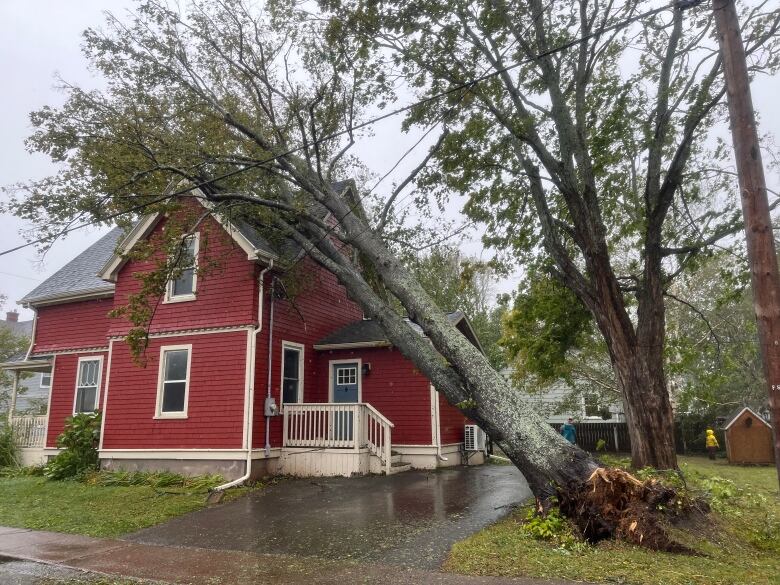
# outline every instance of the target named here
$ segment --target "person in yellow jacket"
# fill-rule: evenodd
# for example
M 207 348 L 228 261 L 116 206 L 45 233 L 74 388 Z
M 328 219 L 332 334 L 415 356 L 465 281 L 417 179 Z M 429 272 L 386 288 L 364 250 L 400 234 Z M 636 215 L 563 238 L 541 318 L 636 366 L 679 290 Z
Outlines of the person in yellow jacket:
M 708 428 L 706 431 L 706 438 L 705 442 L 709 457 L 710 460 L 715 460 L 717 451 L 719 447 L 719 444 L 713 430 Z

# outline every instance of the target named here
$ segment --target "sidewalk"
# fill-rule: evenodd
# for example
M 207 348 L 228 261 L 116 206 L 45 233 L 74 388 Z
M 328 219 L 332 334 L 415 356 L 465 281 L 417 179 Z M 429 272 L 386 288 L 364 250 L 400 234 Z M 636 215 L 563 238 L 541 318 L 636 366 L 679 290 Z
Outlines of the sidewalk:
M 473 577 L 375 564 L 362 564 L 308 557 L 260 554 L 235 551 L 152 545 L 124 541 L 6 527 L 0 527 L 0 556 L 22 559 L 112 575 L 155 580 L 169 583 L 195 585 L 229 585 L 246 581 L 257 584 L 360 584 L 375 585 L 409 583 L 423 583 L 435 585 L 561 585 L 564 582 L 529 579 L 509 579 L 486 577 Z

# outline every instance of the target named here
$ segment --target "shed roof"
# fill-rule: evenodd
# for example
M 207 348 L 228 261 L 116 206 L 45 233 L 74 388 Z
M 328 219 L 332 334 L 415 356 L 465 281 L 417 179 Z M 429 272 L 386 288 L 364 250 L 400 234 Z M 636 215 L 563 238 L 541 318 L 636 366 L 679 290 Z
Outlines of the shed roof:
M 771 428 L 771 426 L 764 418 L 759 415 L 749 407 L 744 407 L 735 415 L 731 419 L 724 427 L 724 431 L 729 429 L 746 411 L 749 412 L 756 418 L 762 422 L 768 427 Z

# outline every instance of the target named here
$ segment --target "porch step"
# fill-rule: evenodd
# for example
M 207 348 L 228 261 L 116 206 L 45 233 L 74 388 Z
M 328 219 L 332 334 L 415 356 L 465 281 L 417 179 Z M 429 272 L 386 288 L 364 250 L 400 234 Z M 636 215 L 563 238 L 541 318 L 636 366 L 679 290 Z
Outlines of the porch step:
M 397 452 L 393 451 L 392 453 L 391 451 L 391 464 L 395 465 L 396 464 L 400 464 L 401 462 L 401 454 Z
M 390 475 L 407 471 L 411 468 L 411 464 L 399 462 L 392 462 L 388 474 Z

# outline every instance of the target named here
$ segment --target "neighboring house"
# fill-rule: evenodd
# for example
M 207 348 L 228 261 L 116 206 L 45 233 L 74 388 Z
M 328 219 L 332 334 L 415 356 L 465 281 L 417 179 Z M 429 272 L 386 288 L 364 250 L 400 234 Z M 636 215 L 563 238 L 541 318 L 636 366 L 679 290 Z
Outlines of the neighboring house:
M 601 403 L 599 395 L 584 392 L 573 394 L 574 390 L 565 380 L 558 380 L 534 392 L 525 393 L 528 403 L 534 406 L 538 412 L 545 416 L 548 423 L 561 426 L 570 416 L 578 422 L 597 423 L 621 423 L 626 422 L 622 404 L 618 402 L 607 404 Z M 512 369 L 506 368 L 500 373 L 511 383 Z
M 19 376 L 15 404 L 13 410 L 13 414 L 44 414 L 46 411 L 51 377 L 50 372 L 39 372 L 29 373 Z M 0 327 L 11 331 L 14 336 L 30 340 L 33 329 L 33 321 L 19 321 L 19 314 L 15 311 L 8 311 L 5 320 L 0 320 Z M 21 354 L 17 359 L 24 358 Z
M 263 474 L 336 475 L 436 467 L 460 463 L 466 417 L 440 397 L 428 380 L 388 342 L 376 324 L 366 320 L 334 276 L 317 265 L 290 243 L 272 245 L 248 224 L 210 215 L 201 220 L 195 233 L 184 241 L 189 252 L 180 277 L 170 282 L 151 322 L 144 366 L 138 365 L 125 339 L 131 325 L 123 318 L 107 316 L 113 308 L 124 306 L 141 285 L 136 275 L 152 270 L 158 257 L 138 261 L 127 254 L 143 241 L 154 245 L 169 219 L 159 214 L 146 216 L 127 233 L 114 229 L 23 298 L 21 302 L 36 311 L 33 345 L 28 360 L 3 366 L 39 368 L 44 363 L 53 368 L 44 454 L 56 454 L 56 439 L 71 414 L 99 410 L 104 414 L 99 453 L 103 467 L 130 469 L 166 469 L 183 473 L 219 473 L 228 478 Z M 461 313 L 449 317 L 478 346 L 472 328 Z M 181 200 L 202 215 L 205 202 L 195 195 Z M 281 279 L 295 266 L 294 291 L 289 294 Z

